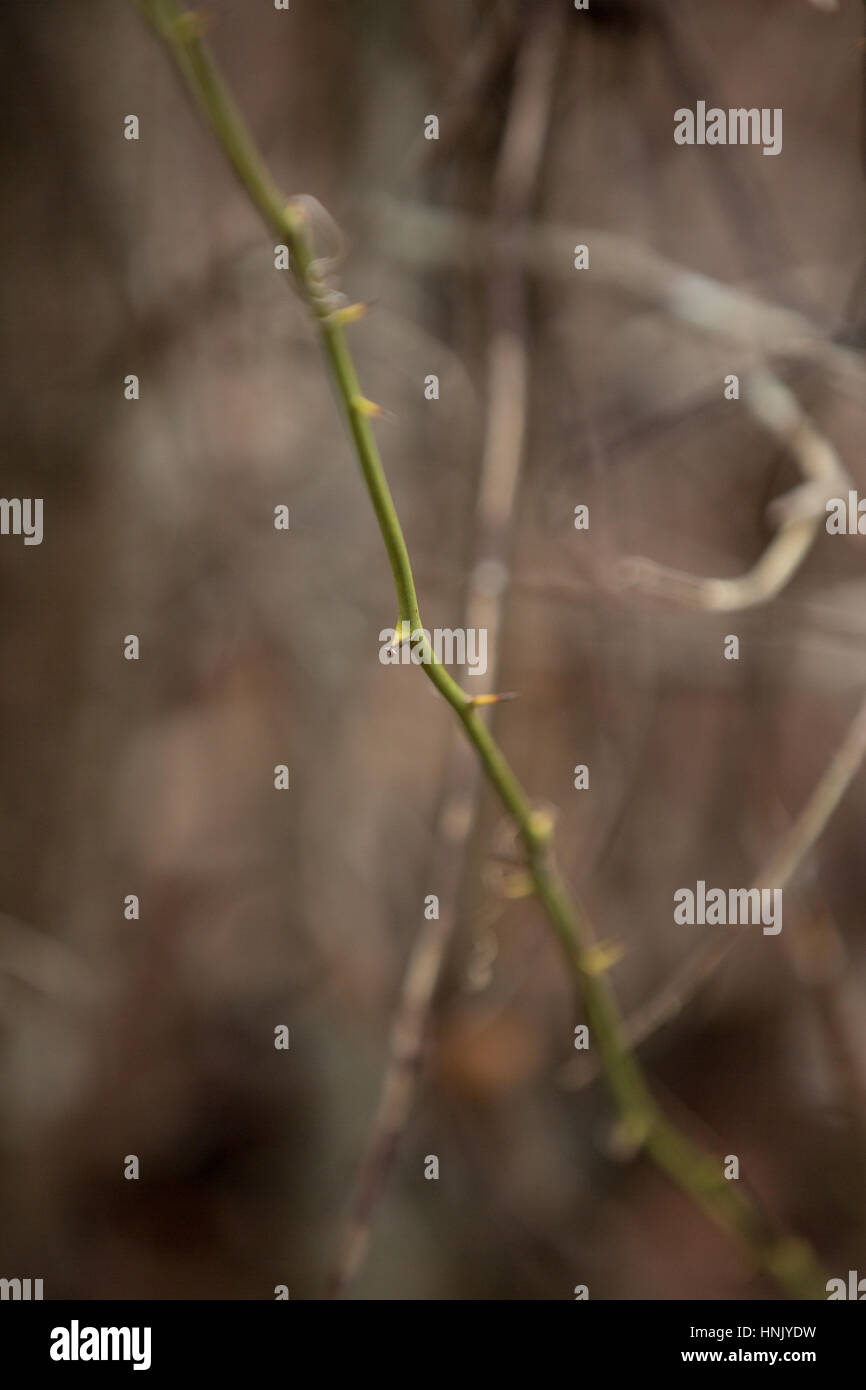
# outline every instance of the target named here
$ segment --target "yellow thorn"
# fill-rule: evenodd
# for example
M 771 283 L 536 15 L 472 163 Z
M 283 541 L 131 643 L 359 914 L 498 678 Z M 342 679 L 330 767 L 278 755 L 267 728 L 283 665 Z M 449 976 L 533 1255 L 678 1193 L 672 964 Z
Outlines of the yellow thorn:
M 385 413 L 382 407 L 369 399 L 359 396 L 352 399 L 352 406 L 355 411 L 367 418 L 374 419 L 381 418 Z
M 329 316 L 330 322 L 341 327 L 349 326 L 361 320 L 368 313 L 369 305 L 363 301 L 339 309 Z
M 504 898 L 511 900 L 521 899 L 532 895 L 535 890 L 531 876 L 525 872 L 518 872 L 504 877 L 502 881 L 501 893 Z
M 612 1129 L 610 1139 L 610 1148 L 612 1156 L 624 1162 L 633 1159 L 643 1146 L 649 1134 L 651 1126 L 648 1118 L 642 1115 L 632 1115 L 615 1123 Z
M 607 972 L 623 958 L 626 953 L 626 945 L 621 941 L 607 940 L 595 944 L 583 953 L 582 960 L 582 970 L 589 976 L 596 977 Z
M 533 812 L 530 818 L 530 825 L 533 832 L 537 836 L 545 840 L 549 839 L 553 832 L 555 823 L 553 815 L 548 811 L 538 810 Z
M 488 694 L 471 697 L 468 702 L 472 707 L 483 707 L 518 698 L 518 692 L 506 692 L 498 694 Z
M 299 230 L 304 220 L 306 214 L 303 205 L 294 200 L 288 202 L 283 209 L 283 216 L 287 227 L 292 234 L 296 234 Z
M 201 11 L 188 10 L 180 14 L 175 20 L 173 26 L 174 36 L 176 40 L 182 43 L 189 43 L 201 39 L 213 26 L 213 17 Z

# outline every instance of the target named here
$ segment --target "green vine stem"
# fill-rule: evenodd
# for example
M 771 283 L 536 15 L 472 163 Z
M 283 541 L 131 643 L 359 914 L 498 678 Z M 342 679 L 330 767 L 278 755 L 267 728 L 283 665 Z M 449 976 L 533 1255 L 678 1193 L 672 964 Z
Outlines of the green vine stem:
M 438 661 L 425 638 L 416 643 L 426 675 L 458 716 L 494 790 L 520 833 L 534 890 L 560 942 L 582 996 L 592 1036 L 597 1040 L 603 1071 L 619 1115 L 623 1139 L 633 1154 L 643 1149 L 664 1173 L 718 1225 L 741 1243 L 756 1268 L 769 1273 L 792 1298 L 824 1299 L 827 1279 L 808 1242 L 787 1234 L 739 1184 L 724 1179 L 721 1160 L 708 1154 L 669 1121 L 658 1107 L 636 1058 L 625 1039 L 622 1016 L 603 969 L 599 968 L 588 920 L 561 877 L 553 855 L 551 822 L 535 810 L 471 699 Z M 236 174 L 267 226 L 288 247 L 295 284 L 316 322 L 323 350 L 376 516 L 393 573 L 400 623 L 408 623 L 410 635 L 423 630 L 409 556 L 370 422 L 378 410 L 362 396 L 345 329 L 355 316 L 352 309 L 339 308 L 324 284 L 313 241 L 309 204 L 303 198 L 286 203 L 273 181 L 203 39 L 205 24 L 200 15 L 179 9 L 174 0 L 134 0 L 166 45 Z

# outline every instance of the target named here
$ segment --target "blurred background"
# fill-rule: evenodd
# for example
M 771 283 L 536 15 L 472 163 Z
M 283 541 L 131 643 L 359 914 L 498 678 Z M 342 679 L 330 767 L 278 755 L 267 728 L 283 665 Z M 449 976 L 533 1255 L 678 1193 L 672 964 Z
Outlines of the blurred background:
M 278 1283 L 305 1299 L 327 1290 L 379 1099 L 393 1018 L 428 893 L 441 895 L 438 975 L 417 1097 L 373 1210 L 368 1255 L 344 1291 L 356 1298 L 477 1299 L 639 1298 L 764 1299 L 778 1292 L 653 1169 L 622 1154 L 608 1097 L 572 1045 L 583 1015 L 544 917 L 522 890 L 509 829 L 452 741 L 452 716 L 417 670 L 380 665 L 378 633 L 397 619 L 389 568 L 305 311 L 278 281 L 272 245 L 150 31 L 127 3 L 10 0 L 0 8 L 3 495 L 45 498 L 44 544 L 0 537 L 0 1276 L 44 1278 L 46 1298 L 271 1298 Z M 627 1017 L 654 1000 L 711 932 L 673 924 L 672 892 L 697 881 L 746 887 L 770 858 L 843 739 L 866 684 L 865 538 L 819 535 L 779 597 L 740 613 L 711 613 L 615 582 L 626 555 L 717 578 L 747 572 L 775 534 L 766 507 L 800 480 L 791 452 L 740 402 L 723 399 L 723 377 L 770 364 L 861 488 L 865 335 L 862 7 L 786 1 L 593 0 L 588 13 L 557 0 L 291 0 L 208 0 L 209 41 L 282 189 L 319 199 L 346 237 L 339 289 L 372 307 L 350 334 L 365 393 L 390 413 L 376 431 L 409 543 L 426 626 L 457 627 L 481 613 L 499 669 L 490 682 L 521 697 L 492 711 L 496 732 L 532 798 L 555 813 L 560 862 L 603 938 L 620 949 L 611 977 Z M 866 1038 L 861 777 L 786 888 L 781 936 L 750 929 L 639 1051 L 662 1105 L 718 1155 L 738 1154 L 742 1176 L 779 1218 L 814 1241 L 832 1277 L 863 1267 Z M 673 110 L 697 104 L 783 108 L 784 149 L 676 147 Z M 801 351 L 788 351 L 792 318 L 688 325 L 678 273 L 697 272 L 809 324 Z M 590 244 L 590 271 L 573 269 L 573 247 Z M 740 635 L 740 661 L 722 659 L 726 634 Z M 291 768 L 291 791 L 274 791 L 278 763 Z M 291 1027 L 291 1050 L 274 1050 L 276 1025 Z M 123 399 L 127 374 L 140 376 L 141 400 Z M 273 529 L 277 505 L 290 506 L 291 531 Z M 123 637 L 135 633 L 141 660 L 123 660 Z M 590 789 L 574 790 L 575 765 L 590 767 Z M 576 505 L 590 506 L 590 529 L 574 530 Z M 126 895 L 140 896 L 140 920 L 124 918 Z M 128 1154 L 140 1157 L 139 1181 L 122 1176 Z M 317 245 L 333 233 L 316 211 Z

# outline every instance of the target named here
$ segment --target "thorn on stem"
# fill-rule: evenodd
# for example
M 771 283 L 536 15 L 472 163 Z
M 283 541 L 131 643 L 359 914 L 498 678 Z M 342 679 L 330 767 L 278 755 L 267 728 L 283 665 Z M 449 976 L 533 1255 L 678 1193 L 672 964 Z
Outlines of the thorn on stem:
M 486 694 L 473 697 L 468 697 L 467 702 L 468 706 L 472 708 L 476 708 L 493 705 L 503 702 L 514 700 L 519 698 L 519 692 L 503 692 L 496 694 Z
M 597 977 L 606 973 L 614 967 L 626 954 L 626 946 L 622 941 L 607 940 L 593 944 L 583 953 L 582 962 L 582 969 L 588 976 Z
M 359 396 L 352 399 L 352 408 L 359 414 L 369 419 L 378 419 L 383 417 L 388 413 L 378 404 L 364 397 Z
M 552 837 L 555 826 L 555 817 L 552 810 L 538 809 L 531 814 L 530 821 L 530 831 L 537 841 L 548 842 Z
M 200 40 L 214 27 L 214 16 L 200 10 L 187 10 L 182 13 L 173 21 L 173 35 L 176 41 L 186 44 Z
M 367 313 L 370 306 L 367 302 L 359 302 L 338 309 L 328 317 L 330 322 L 336 326 L 347 327 L 361 320 Z
M 503 877 L 500 891 L 503 898 L 509 900 L 517 900 L 532 896 L 535 892 L 535 886 L 530 874 L 524 870 L 516 873 L 509 874 Z

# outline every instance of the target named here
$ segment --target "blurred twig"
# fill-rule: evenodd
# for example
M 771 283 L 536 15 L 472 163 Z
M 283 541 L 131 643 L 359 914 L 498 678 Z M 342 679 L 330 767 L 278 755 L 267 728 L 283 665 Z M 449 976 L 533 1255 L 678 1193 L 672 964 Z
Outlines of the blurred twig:
M 780 527 L 753 567 L 746 574 L 732 579 L 705 578 L 670 569 L 644 557 L 633 557 L 619 563 L 618 570 L 624 585 L 636 587 L 649 594 L 681 601 L 708 611 L 740 611 L 773 600 L 791 580 L 819 534 L 826 512 L 826 500 L 848 489 L 849 479 L 833 446 L 819 433 L 793 394 L 776 375 L 765 368 L 747 383 L 745 398 L 752 414 L 791 451 L 804 477 L 804 483 L 772 502 L 770 510 Z
M 461 57 L 461 62 L 448 87 L 437 97 L 437 111 L 440 115 L 440 138 L 436 141 L 428 141 L 420 130 L 400 163 L 396 178 L 399 183 L 425 160 L 444 162 L 465 136 L 475 119 L 478 106 L 487 98 L 489 91 L 514 48 L 516 33 L 517 14 L 511 0 L 495 0 L 483 19 L 477 36 Z
M 862 397 L 865 373 L 863 363 L 847 349 L 831 342 L 805 316 L 681 268 L 618 234 L 592 229 L 569 231 L 549 226 L 535 229 L 525 223 L 512 233 L 515 250 L 538 275 L 573 277 L 571 248 L 582 242 L 591 248 L 590 274 L 612 287 L 639 296 L 685 324 L 745 344 L 760 355 L 805 357 L 822 364 L 844 383 L 856 382 Z M 818 535 L 827 498 L 848 488 L 848 477 L 833 447 L 809 419 L 788 387 L 766 366 L 754 374 L 744 397 L 750 412 L 792 452 L 806 483 L 772 505 L 779 529 L 752 570 L 736 579 L 709 579 L 673 570 L 642 557 L 628 560 L 617 569 L 621 583 L 712 611 L 737 611 L 771 600 L 788 584 Z M 450 259 L 472 264 L 486 246 L 488 255 L 501 235 L 495 225 L 431 209 L 386 203 L 412 232 L 411 256 L 441 263 Z M 403 254 L 392 240 L 393 253 Z M 392 225 L 386 236 L 396 236 Z
M 509 234 L 510 245 L 531 273 L 542 279 L 575 281 L 574 246 L 582 243 L 590 248 L 590 269 L 581 273 L 593 282 L 652 305 L 692 329 L 752 348 L 757 354 L 792 360 L 807 360 L 822 366 L 840 387 L 862 402 L 866 365 L 859 354 L 829 339 L 826 333 L 802 313 L 774 304 L 758 295 L 682 267 L 627 236 L 597 227 L 566 227 L 550 223 L 515 226 Z M 452 266 L 476 269 L 486 267 L 500 230 L 486 220 L 389 198 L 376 198 L 376 230 L 382 250 L 397 260 L 423 267 Z
M 379 1103 L 360 1168 L 341 1245 L 328 1283 L 333 1297 L 343 1296 L 359 1269 L 371 1234 L 373 1218 L 411 1110 L 432 1003 L 455 925 L 466 851 L 475 827 L 480 799 L 481 768 L 466 740 L 455 727 L 449 743 L 430 880 L 439 898 L 439 918 L 425 921 L 413 946 L 394 1020 Z M 478 492 L 475 552 L 465 603 L 465 628 L 488 632 L 488 671 L 483 678 L 474 677 L 479 694 L 496 688 L 502 618 L 508 580 L 507 564 L 526 434 L 529 379 L 527 332 L 527 289 L 525 272 L 502 245 L 487 279 L 487 299 L 489 330 L 486 425 Z M 554 76 L 563 21 L 562 14 L 549 7 L 522 47 L 493 183 L 494 219 L 503 227 L 528 215 L 544 146 L 554 88 Z
M 63 1002 L 74 1007 L 93 1000 L 95 990 L 95 977 L 85 960 L 59 940 L 5 913 L 0 913 L 0 977 L 14 978 L 46 998 Z
M 786 944 L 795 977 L 811 996 L 824 1037 L 841 1106 L 847 1112 L 862 1147 L 866 1138 L 866 1022 L 862 993 L 852 973 L 852 962 L 843 937 L 828 906 L 817 892 L 811 892 L 807 912 Z
M 751 886 L 755 888 L 782 888 L 791 880 L 806 857 L 815 846 L 859 770 L 866 755 L 866 703 L 864 699 L 841 744 L 817 783 L 801 812 Z M 742 938 L 738 935 L 730 935 L 720 940 L 712 938 L 685 961 L 664 984 L 658 993 L 626 1020 L 626 1036 L 631 1046 L 637 1047 L 678 1016 Z M 562 1071 L 562 1083 L 569 1089 L 580 1089 L 598 1076 L 600 1071 L 595 1058 L 574 1058 Z

